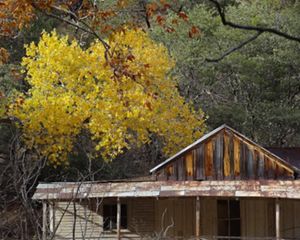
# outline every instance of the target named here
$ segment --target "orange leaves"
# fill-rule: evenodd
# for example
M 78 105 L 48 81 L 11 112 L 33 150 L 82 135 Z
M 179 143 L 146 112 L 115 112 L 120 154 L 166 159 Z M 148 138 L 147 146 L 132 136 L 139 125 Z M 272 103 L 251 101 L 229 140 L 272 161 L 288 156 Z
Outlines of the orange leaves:
M 154 14 L 159 8 L 158 4 L 154 2 L 147 4 L 146 9 L 147 16 L 151 17 L 151 16 L 155 15 Z
M 200 29 L 196 26 L 192 26 L 191 29 L 190 29 L 188 34 L 190 38 L 192 38 L 196 37 L 200 35 Z
M 185 21 L 188 21 L 188 17 L 186 13 L 182 11 L 181 11 L 176 15 L 179 15 L 177 16 Z
M 164 17 L 160 15 L 159 14 L 156 18 L 156 22 L 160 25 L 162 26 L 165 22 L 165 17 Z
M 16 33 L 16 32 L 29 25 L 35 16 L 37 9 L 40 11 L 51 11 L 52 7 L 57 7 L 57 9 L 62 8 L 62 9 L 69 8 L 73 4 L 77 4 L 81 1 L 77 0 L 64 1 L 46 0 L 6 0 L 0 3 L 0 34 L 6 36 L 10 36 Z
M 34 10 L 32 4 L 31 6 L 31 1 L 27 0 L 6 0 L 4 3 L 0 4 L 0 23 L 1 21 L 0 30 L 0 34 L 4 35 L 5 36 L 9 36 L 13 34 L 18 30 L 22 29 L 25 26 L 27 26 L 34 16 Z
M 9 58 L 9 54 L 7 50 L 3 48 L 0 48 L 0 65 L 6 64 L 8 62 Z

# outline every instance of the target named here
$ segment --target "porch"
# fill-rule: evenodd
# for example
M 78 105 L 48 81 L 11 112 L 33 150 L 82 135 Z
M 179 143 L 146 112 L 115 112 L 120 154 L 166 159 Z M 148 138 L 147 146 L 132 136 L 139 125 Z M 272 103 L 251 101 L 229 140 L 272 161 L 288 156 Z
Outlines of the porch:
M 44 239 L 300 239 L 300 233 L 300 195 L 300 181 L 267 181 L 224 181 L 186 182 L 127 182 L 76 184 L 67 183 L 40 185 L 34 197 L 43 200 L 44 217 L 43 221 L 44 227 Z

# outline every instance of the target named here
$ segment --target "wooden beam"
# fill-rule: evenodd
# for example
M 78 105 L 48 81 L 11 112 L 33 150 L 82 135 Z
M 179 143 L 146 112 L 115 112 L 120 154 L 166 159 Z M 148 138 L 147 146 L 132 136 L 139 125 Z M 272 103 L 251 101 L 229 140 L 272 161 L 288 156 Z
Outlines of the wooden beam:
M 42 204 L 43 206 L 43 211 L 42 222 L 43 220 L 42 225 L 42 240 L 46 240 L 47 238 L 47 204 L 44 200 Z
M 49 229 L 52 237 L 53 235 L 54 237 L 55 232 L 54 234 L 55 228 L 55 201 L 51 201 L 48 206 L 49 216 Z
M 120 232 L 121 228 L 121 207 L 120 198 L 117 198 L 117 239 L 120 240 L 121 238 L 121 230 Z
M 195 229 L 196 227 L 195 231 L 196 239 L 200 239 L 200 198 L 199 195 L 196 199 L 196 220 Z
M 276 199 L 275 204 L 276 205 L 275 210 L 276 208 L 275 212 L 275 216 L 276 230 L 276 238 L 277 240 L 280 239 L 280 204 L 279 199 Z

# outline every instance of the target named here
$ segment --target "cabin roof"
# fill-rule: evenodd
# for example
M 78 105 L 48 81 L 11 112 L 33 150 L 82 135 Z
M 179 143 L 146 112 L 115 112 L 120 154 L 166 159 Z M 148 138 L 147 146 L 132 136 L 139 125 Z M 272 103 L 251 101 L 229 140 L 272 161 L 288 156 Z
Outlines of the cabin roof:
M 300 147 L 266 147 L 266 149 L 283 159 L 287 162 L 294 166 L 298 168 L 300 168 Z
M 126 197 L 177 197 L 208 196 L 219 197 L 217 196 L 228 197 L 252 197 L 275 198 L 281 198 L 300 199 L 300 180 L 287 180 L 283 181 L 273 180 L 254 180 L 246 181 L 236 180 L 230 181 L 223 180 L 219 181 L 164 181 L 124 182 L 79 182 L 41 183 L 38 185 L 32 199 L 47 200 L 52 200 L 56 199 L 63 200 L 68 200 L 92 198 Z
M 206 134 L 185 148 L 175 154 L 166 160 L 156 166 L 150 170 L 150 173 L 153 173 L 167 165 L 169 163 L 181 156 L 182 156 L 190 150 L 191 150 L 200 144 L 211 138 L 215 135 L 221 131 L 225 130 L 225 129 L 237 135 L 246 142 L 256 147 L 266 154 L 273 157 L 279 162 L 292 171 L 297 172 L 295 173 L 299 174 L 300 170 L 295 166 L 286 161 L 279 156 L 274 154 L 274 153 L 256 143 L 244 135 L 225 124 L 224 124 L 219 127 Z

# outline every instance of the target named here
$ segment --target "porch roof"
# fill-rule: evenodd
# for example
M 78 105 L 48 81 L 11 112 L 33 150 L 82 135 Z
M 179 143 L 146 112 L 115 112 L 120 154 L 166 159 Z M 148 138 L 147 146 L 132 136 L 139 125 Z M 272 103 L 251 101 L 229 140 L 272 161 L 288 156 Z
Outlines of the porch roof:
M 66 200 L 90 198 L 128 197 L 180 197 L 203 196 L 226 197 L 251 197 L 274 198 L 279 198 L 300 199 L 300 180 L 253 180 L 243 181 L 233 180 L 228 181 L 225 180 L 221 181 L 144 181 L 134 182 L 130 181 L 108 182 L 69 182 L 47 183 L 40 183 L 37 187 L 36 191 L 33 196 L 33 199 L 40 200 Z

